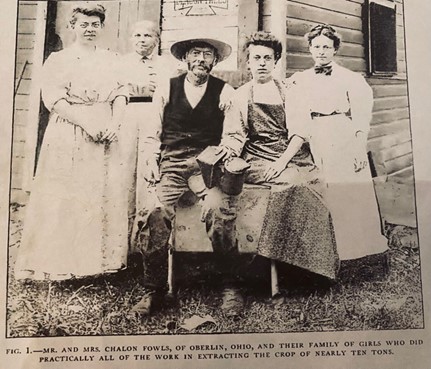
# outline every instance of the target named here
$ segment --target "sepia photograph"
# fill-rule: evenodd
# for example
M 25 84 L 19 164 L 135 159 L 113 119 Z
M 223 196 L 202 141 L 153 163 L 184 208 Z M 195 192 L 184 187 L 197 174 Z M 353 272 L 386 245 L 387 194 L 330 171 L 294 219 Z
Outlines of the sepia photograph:
M 424 329 L 424 311 L 409 89 L 406 54 L 404 0 L 157 0 L 63 1 L 18 0 L 14 79 L 9 200 L 5 338 L 116 336 L 399 331 Z

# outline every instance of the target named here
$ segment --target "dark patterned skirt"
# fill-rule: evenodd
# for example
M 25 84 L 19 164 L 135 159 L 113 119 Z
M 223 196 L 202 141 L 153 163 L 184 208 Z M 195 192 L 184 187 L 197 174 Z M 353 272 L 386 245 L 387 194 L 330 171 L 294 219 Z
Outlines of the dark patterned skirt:
M 318 173 L 312 166 L 304 166 L 290 165 L 277 178 L 265 183 L 259 180 L 269 161 L 256 158 L 247 157 L 251 167 L 245 180 L 250 183 L 271 185 L 271 192 L 265 214 L 257 251 L 259 255 L 296 266 L 331 279 L 336 279 L 339 267 L 339 261 L 332 222 L 331 216 L 320 195 Z
M 314 191 L 304 186 L 295 186 L 283 190 L 271 193 L 264 220 L 262 231 L 258 246 L 258 254 L 266 257 L 296 266 L 332 279 L 336 279 L 339 263 L 331 217 L 328 210 Z

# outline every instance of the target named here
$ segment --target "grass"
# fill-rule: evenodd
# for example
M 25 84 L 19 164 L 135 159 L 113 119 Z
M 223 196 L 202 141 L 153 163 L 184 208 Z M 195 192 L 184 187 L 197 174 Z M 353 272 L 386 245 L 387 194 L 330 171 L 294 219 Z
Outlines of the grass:
M 331 283 L 291 267 L 279 266 L 281 295 L 274 299 L 269 298 L 269 265 L 265 259 L 244 257 L 244 271 L 246 306 L 241 316 L 236 319 L 226 317 L 220 309 L 222 286 L 216 282 L 219 278 L 211 263 L 211 255 L 183 254 L 177 256 L 177 303 L 173 306 L 166 306 L 153 316 L 142 319 L 130 313 L 131 307 L 140 299 L 144 292 L 141 282 L 141 273 L 139 261 L 131 260 L 132 267 L 116 274 L 83 279 L 58 282 L 17 282 L 10 272 L 7 307 L 8 337 L 54 336 L 71 335 L 129 335 L 152 334 L 296 332 L 362 330 L 414 329 L 423 327 L 423 318 L 419 253 L 416 229 L 398 226 L 387 226 L 387 233 L 390 243 L 388 272 L 375 257 L 344 263 L 337 282 Z M 11 217 L 9 267 L 13 265 L 22 230 L 22 205 L 11 204 Z M 186 327 L 187 318 L 210 315 L 213 319 L 196 327 Z

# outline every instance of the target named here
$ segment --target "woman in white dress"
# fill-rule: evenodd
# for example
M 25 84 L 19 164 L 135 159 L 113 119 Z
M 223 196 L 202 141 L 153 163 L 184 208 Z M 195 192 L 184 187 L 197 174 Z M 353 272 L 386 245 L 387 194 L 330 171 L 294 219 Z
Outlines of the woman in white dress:
M 295 125 L 290 127 L 290 132 L 293 136 L 290 144 L 293 148 L 301 146 L 304 140 L 309 141 L 315 163 L 322 173 L 325 186 L 323 195 L 332 216 L 338 252 L 340 260 L 356 259 L 364 256 L 382 253 L 387 250 L 387 240 L 382 234 L 381 222 L 367 155 L 367 140 L 372 114 L 373 99 L 372 90 L 361 74 L 353 72 L 337 64 L 334 60 L 342 39 L 330 25 L 317 25 L 306 36 L 311 54 L 315 63 L 314 68 L 293 74 L 290 80 L 294 95 L 301 97 L 297 109 L 302 109 L 307 119 L 300 121 L 294 121 Z
M 128 242 L 127 193 L 123 187 L 120 153 L 122 117 L 128 95 L 117 81 L 119 75 L 117 57 L 113 52 L 96 48 L 96 42 L 104 27 L 105 9 L 99 5 L 73 9 L 70 25 L 77 39 L 70 47 L 50 55 L 43 67 L 42 95 L 44 104 L 50 111 L 49 123 L 45 133 L 25 219 L 23 234 L 15 267 L 15 278 L 20 279 L 28 278 L 38 280 L 57 280 L 94 275 L 119 270 L 126 266 Z

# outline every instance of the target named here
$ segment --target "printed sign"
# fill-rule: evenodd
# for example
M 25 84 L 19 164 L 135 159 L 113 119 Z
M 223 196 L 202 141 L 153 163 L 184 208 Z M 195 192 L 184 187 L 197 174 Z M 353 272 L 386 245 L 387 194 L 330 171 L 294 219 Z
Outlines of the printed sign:
M 175 0 L 174 6 L 175 10 L 183 10 L 188 9 L 186 14 L 187 16 L 200 15 L 216 15 L 216 9 L 228 9 L 228 4 L 229 0 Z

